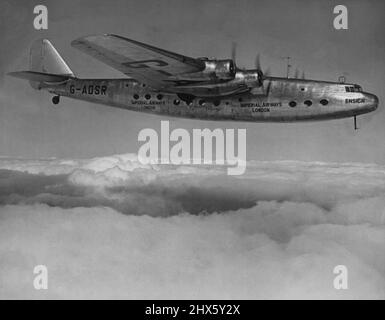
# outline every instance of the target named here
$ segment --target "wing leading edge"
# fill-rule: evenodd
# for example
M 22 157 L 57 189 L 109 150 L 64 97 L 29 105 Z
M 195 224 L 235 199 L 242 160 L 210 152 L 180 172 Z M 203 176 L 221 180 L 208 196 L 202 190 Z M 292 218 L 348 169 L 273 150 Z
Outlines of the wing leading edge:
M 71 45 L 130 77 L 131 77 L 156 89 L 165 89 L 173 85 L 168 80 L 169 77 L 185 73 L 192 73 L 202 71 L 205 67 L 204 63 L 200 60 L 185 56 L 116 35 L 108 34 L 104 35 L 94 35 L 82 37 L 72 41 Z

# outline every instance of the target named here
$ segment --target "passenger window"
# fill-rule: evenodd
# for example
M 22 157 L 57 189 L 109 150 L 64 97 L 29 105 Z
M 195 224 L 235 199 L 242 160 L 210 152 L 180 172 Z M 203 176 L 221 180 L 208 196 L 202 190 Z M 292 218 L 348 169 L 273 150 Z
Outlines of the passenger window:
M 320 103 L 323 105 L 327 105 L 328 104 L 328 100 L 324 99 L 320 100 Z
M 304 101 L 304 104 L 308 106 L 308 107 L 312 105 L 312 101 L 308 100 Z
M 296 107 L 297 103 L 294 101 L 290 101 L 289 104 L 290 107 Z

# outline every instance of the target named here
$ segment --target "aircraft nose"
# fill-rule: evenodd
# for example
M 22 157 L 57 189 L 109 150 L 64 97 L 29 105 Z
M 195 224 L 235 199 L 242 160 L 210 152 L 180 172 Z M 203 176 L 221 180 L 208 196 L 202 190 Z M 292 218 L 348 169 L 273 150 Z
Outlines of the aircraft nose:
M 377 96 L 375 95 L 373 95 L 373 103 L 375 107 L 376 110 L 378 107 L 379 100 Z
M 367 93 L 366 96 L 366 98 L 368 102 L 369 106 L 371 110 L 372 111 L 376 110 L 378 107 L 379 100 L 377 96 L 376 95 Z

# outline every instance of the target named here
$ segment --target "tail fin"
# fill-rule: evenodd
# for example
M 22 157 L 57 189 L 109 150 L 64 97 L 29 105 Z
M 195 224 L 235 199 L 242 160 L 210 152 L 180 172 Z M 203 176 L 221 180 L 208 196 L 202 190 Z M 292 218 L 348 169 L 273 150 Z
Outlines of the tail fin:
M 30 71 L 14 72 L 9 74 L 10 75 L 28 80 L 33 88 L 38 89 L 42 88 L 44 83 L 50 84 L 61 83 L 74 76 L 72 71 L 48 39 L 40 39 L 33 42 L 30 52 Z
M 35 41 L 32 45 L 30 53 L 30 70 L 32 71 L 46 73 L 62 75 L 69 76 L 75 76 L 71 70 L 55 48 L 48 39 L 40 39 Z

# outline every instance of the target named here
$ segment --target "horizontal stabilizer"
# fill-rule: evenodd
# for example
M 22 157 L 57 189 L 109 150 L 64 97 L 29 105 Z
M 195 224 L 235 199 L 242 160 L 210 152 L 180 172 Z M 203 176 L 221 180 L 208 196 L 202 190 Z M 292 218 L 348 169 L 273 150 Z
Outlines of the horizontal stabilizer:
M 19 72 L 12 72 L 8 73 L 8 75 L 19 78 L 24 79 L 31 81 L 41 82 L 52 83 L 60 83 L 65 81 L 71 78 L 70 76 L 66 75 L 61 75 L 45 73 L 32 71 L 21 71 Z

